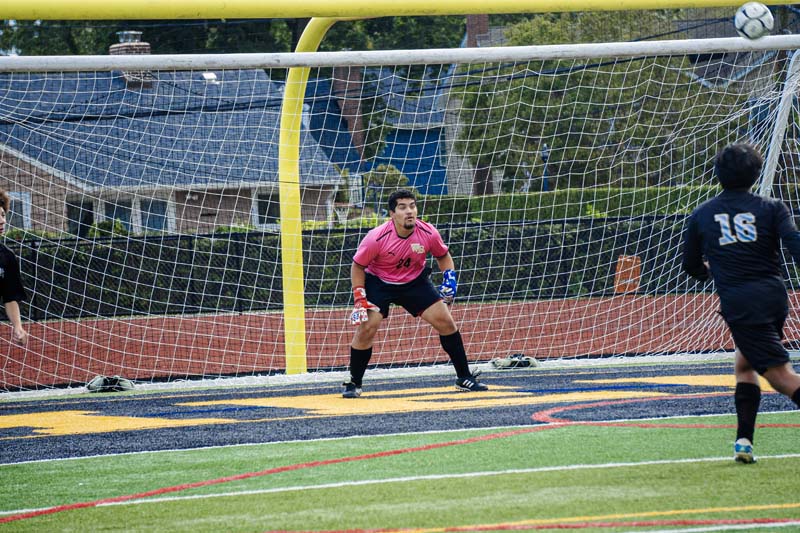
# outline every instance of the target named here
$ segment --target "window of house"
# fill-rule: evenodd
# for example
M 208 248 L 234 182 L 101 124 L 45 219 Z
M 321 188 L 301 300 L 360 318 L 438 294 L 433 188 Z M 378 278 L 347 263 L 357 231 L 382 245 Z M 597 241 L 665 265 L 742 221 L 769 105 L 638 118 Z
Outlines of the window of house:
M 121 200 L 123 201 L 109 202 L 105 202 L 104 213 L 106 220 L 119 220 L 129 232 L 131 229 L 132 201 L 128 200 Z
M 278 224 L 280 216 L 280 206 L 277 194 L 267 193 L 258 193 L 256 200 L 257 225 L 261 226 Z
M 7 225 L 12 228 L 21 229 L 31 229 L 31 200 L 30 193 L 9 192 L 10 203 L 7 215 Z
M 73 200 L 67 202 L 67 216 L 68 220 L 67 227 L 68 232 L 82 237 L 86 237 L 91 227 L 94 223 L 94 202 L 85 200 Z
M 167 201 L 158 199 L 142 199 L 140 208 L 141 212 L 142 227 L 145 232 L 150 231 L 165 231 L 168 229 L 167 224 Z

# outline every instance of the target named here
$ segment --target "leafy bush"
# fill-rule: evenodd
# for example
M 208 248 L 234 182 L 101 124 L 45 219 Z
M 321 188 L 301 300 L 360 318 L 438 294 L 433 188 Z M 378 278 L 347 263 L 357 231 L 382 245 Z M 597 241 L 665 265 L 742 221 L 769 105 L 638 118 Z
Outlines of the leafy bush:
M 460 197 L 446 196 L 426 196 L 418 198 L 419 212 L 424 219 L 436 225 L 472 222 L 497 222 L 565 220 L 585 217 L 598 218 L 632 218 L 657 215 L 688 214 L 693 207 L 716 194 L 720 190 L 714 186 L 680 187 L 612 188 L 580 188 L 522 194 L 508 194 Z
M 106 220 L 93 224 L 89 229 L 88 236 L 90 238 L 113 237 L 126 236 L 130 233 L 122 221 L 118 219 Z

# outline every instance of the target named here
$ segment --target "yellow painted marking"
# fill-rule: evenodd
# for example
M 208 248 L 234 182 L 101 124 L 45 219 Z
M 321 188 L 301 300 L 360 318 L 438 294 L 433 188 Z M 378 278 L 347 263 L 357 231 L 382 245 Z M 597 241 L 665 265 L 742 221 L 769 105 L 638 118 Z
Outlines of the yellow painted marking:
M 417 388 L 383 391 L 369 391 L 359 399 L 343 399 L 340 394 L 312 395 L 215 400 L 177 403 L 181 406 L 249 406 L 296 410 L 295 414 L 283 413 L 279 416 L 242 420 L 227 418 L 170 418 L 110 416 L 91 411 L 58 411 L 0 416 L 0 429 L 33 428 L 30 436 L 1 437 L 0 440 L 37 437 L 195 426 L 216 424 L 259 423 L 307 418 L 468 409 L 550 404 L 556 404 L 664 397 L 672 393 L 641 390 L 603 390 L 548 394 L 536 394 L 520 391 L 515 387 L 493 386 L 488 392 L 465 394 L 448 387 Z M 735 384 L 732 375 L 685 375 L 639 378 L 576 380 L 573 383 L 590 384 L 648 383 L 733 388 Z
M 310 415 L 331 416 L 341 416 L 465 409 L 556 403 L 587 402 L 605 400 L 660 397 L 670 395 L 665 393 L 638 391 L 592 391 L 560 394 L 538 395 L 516 391 L 512 388 L 495 386 L 486 393 L 458 393 L 447 387 L 424 389 L 410 389 L 371 393 L 358 399 L 345 399 L 339 394 L 232 399 L 192 402 L 178 404 L 188 406 L 211 406 L 222 405 L 253 406 L 298 409 Z
M 101 415 L 91 411 L 54 411 L 0 416 L 0 429 L 31 427 L 34 433 L 48 436 L 83 434 L 118 431 L 153 429 L 193 426 L 208 424 L 230 423 L 238 421 L 229 419 L 177 419 L 113 416 Z
M 732 373 L 723 375 L 676 375 L 652 377 L 640 377 L 607 379 L 575 380 L 574 383 L 607 384 L 636 383 L 684 385 L 708 387 L 722 387 L 735 388 L 736 384 L 734 375 Z M 760 385 L 763 391 L 775 391 L 764 378 L 760 378 Z
M 569 523 L 594 522 L 643 518 L 650 518 L 685 515 L 740 512 L 772 510 L 784 510 L 800 508 L 800 503 L 793 503 L 756 505 L 732 507 L 721 507 L 677 510 L 655 511 L 632 513 L 619 513 L 604 515 L 579 516 L 543 519 L 533 519 L 493 524 L 486 524 L 463 526 L 462 527 L 478 528 L 482 530 L 487 530 L 492 528 L 501 529 L 506 529 L 510 526 L 530 526 Z M 426 528 L 402 529 L 394 530 L 398 533 L 441 533 L 452 529 L 452 527 L 445 528 Z

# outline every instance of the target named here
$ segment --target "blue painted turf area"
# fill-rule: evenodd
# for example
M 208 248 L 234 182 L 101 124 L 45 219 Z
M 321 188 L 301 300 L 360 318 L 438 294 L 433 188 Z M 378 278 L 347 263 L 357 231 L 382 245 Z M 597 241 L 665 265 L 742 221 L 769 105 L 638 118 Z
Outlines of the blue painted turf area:
M 576 421 L 617 420 L 674 416 L 734 413 L 732 365 L 716 363 L 691 365 L 590 368 L 568 370 L 509 370 L 483 373 L 482 381 L 491 387 L 488 393 L 457 393 L 453 388 L 453 379 L 449 375 L 383 380 L 365 380 L 362 399 L 342 400 L 339 382 L 228 389 L 119 393 L 0 403 L 0 463 L 170 449 L 185 449 L 222 445 L 300 440 L 425 431 L 533 425 L 532 414 L 561 406 L 577 406 L 558 415 Z M 762 402 L 762 411 L 792 410 L 795 405 L 780 395 L 766 393 Z

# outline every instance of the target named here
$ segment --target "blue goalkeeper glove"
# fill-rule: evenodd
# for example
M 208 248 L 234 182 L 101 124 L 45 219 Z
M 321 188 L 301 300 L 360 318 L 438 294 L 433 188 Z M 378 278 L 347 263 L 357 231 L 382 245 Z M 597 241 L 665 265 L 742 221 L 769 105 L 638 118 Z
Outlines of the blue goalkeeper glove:
M 443 301 L 445 303 L 449 305 L 453 302 L 457 292 L 457 275 L 455 271 L 451 269 L 448 269 L 443 272 L 443 282 L 439 288 L 439 294 Z

